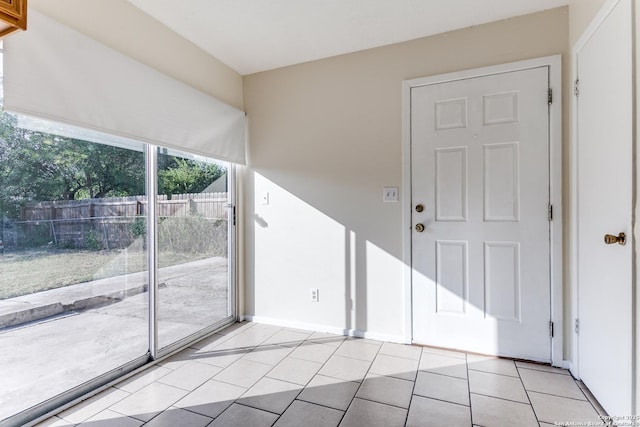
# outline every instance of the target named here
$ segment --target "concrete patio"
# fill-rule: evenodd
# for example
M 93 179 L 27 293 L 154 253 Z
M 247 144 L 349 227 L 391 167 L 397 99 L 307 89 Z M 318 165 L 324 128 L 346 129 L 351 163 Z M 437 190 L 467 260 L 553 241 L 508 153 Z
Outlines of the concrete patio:
M 12 415 L 105 373 L 148 353 L 148 298 L 146 276 L 143 272 L 99 280 L 0 301 L 0 348 L 12 350 L 0 352 L 0 420 Z M 159 346 L 163 347 L 204 328 L 228 316 L 228 271 L 226 258 L 211 258 L 165 268 L 159 270 Z

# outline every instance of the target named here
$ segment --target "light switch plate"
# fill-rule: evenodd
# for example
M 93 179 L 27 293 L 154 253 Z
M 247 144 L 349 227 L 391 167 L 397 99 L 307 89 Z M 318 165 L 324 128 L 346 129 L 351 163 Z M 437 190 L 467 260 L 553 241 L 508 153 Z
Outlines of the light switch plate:
M 383 190 L 383 201 L 386 202 L 398 202 L 399 200 L 399 192 L 398 187 L 384 187 Z

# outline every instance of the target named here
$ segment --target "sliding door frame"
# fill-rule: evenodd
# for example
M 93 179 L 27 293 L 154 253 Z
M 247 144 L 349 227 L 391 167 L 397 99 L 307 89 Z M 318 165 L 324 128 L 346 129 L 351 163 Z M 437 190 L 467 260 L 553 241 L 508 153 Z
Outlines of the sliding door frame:
M 237 169 L 235 164 L 227 162 L 228 216 L 228 301 L 227 305 L 229 315 L 223 319 L 160 349 L 158 347 L 158 251 L 157 210 L 158 146 L 145 143 L 145 190 L 147 194 L 147 254 L 149 287 L 148 288 L 148 320 L 149 329 L 148 339 L 149 349 L 147 353 L 115 369 L 103 374 L 50 399 L 1 421 L 0 427 L 19 425 L 34 425 L 106 389 L 128 377 L 154 365 L 160 360 L 164 359 L 238 320 L 237 245 L 237 223 L 236 218 L 237 204 Z

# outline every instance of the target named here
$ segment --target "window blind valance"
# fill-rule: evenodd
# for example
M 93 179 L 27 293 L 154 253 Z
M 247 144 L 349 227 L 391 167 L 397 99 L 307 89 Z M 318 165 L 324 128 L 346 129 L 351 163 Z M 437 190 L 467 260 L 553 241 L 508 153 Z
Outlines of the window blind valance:
M 8 111 L 87 128 L 149 143 L 240 164 L 246 164 L 245 146 L 246 132 L 246 120 L 244 112 L 172 78 L 90 38 L 34 10 L 29 10 L 30 27 L 27 32 L 16 34 L 4 41 L 4 108 Z

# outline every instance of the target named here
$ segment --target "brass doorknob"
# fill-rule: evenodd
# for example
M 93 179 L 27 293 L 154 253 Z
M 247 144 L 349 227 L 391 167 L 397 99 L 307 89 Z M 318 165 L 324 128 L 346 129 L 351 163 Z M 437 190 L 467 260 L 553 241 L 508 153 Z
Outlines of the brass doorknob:
M 620 232 L 618 236 L 607 234 L 604 237 L 604 242 L 607 244 L 613 244 L 617 243 L 621 245 L 625 245 L 626 243 L 626 236 L 624 232 Z
M 423 224 L 419 223 L 417 225 L 416 223 L 415 230 L 418 232 L 423 232 L 425 230 L 425 226 Z

